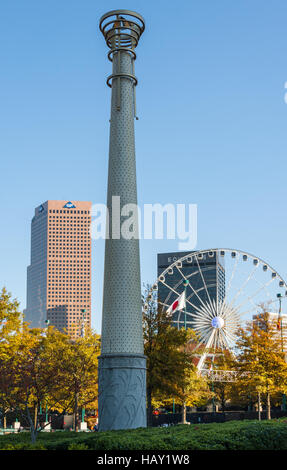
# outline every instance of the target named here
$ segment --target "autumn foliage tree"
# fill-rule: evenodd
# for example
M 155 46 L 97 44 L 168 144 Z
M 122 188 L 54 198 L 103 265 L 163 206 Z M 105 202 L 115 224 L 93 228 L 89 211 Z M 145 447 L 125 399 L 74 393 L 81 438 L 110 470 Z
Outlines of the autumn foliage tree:
M 186 332 L 186 342 L 180 349 L 184 351 L 188 358 L 184 371 L 184 380 L 180 383 L 174 383 L 174 399 L 175 403 L 180 404 L 182 412 L 182 423 L 184 424 L 187 422 L 186 417 L 187 407 L 195 407 L 204 405 L 212 396 L 207 380 L 199 374 L 197 367 L 198 357 L 201 353 L 198 343 L 198 338 L 194 330 L 188 329 Z
M 5 288 L 3 288 L 0 294 L 0 361 L 5 362 L 5 366 L 10 358 L 11 351 L 9 348 L 9 342 L 14 344 L 14 355 L 17 349 L 15 335 L 17 335 L 20 331 L 23 319 L 19 307 L 18 301 L 12 298 Z M 0 394 L 0 404 L 3 421 L 5 427 L 6 417 L 6 412 L 9 408 L 9 402 L 7 398 L 9 394 L 9 390 L 11 385 L 11 372 L 8 367 L 1 367 L 0 382 L 1 387 Z M 8 380 L 6 380 L 5 375 L 9 371 Z
M 144 348 L 147 359 L 147 394 L 148 424 L 151 425 L 152 419 L 152 402 L 169 404 L 172 402 L 182 405 L 182 410 L 183 422 L 186 422 L 186 406 L 196 406 L 201 404 L 207 400 L 211 395 L 206 381 L 198 374 L 194 360 L 195 356 L 194 346 L 197 341 L 196 335 L 192 330 L 178 329 L 172 326 L 170 317 L 157 301 L 157 296 L 155 292 L 151 290 L 151 286 L 146 286 L 143 298 L 143 304 L 147 307 L 144 311 L 143 315 L 144 333 Z
M 270 400 L 271 394 L 275 394 L 279 392 L 286 393 L 287 389 L 287 366 L 285 358 L 285 354 L 282 350 L 281 339 L 275 324 L 270 320 L 268 313 L 264 312 L 254 321 L 249 323 L 245 329 L 241 328 L 238 333 L 238 338 L 236 346 L 237 355 L 234 362 L 234 366 L 238 372 L 237 376 L 239 389 L 246 391 L 250 394 L 256 393 L 259 400 L 259 410 L 260 410 L 261 395 L 266 396 L 267 419 L 271 419 L 271 409 Z
M 165 311 L 158 303 L 156 293 L 149 288 L 152 286 L 146 285 L 143 297 L 143 305 L 148 306 L 143 312 L 144 342 L 144 351 L 147 358 L 147 403 L 148 425 L 152 424 L 152 399 L 161 396 L 172 396 L 174 392 L 174 384 L 183 385 L 185 378 L 185 370 L 188 364 L 190 364 L 190 359 L 182 347 L 187 342 L 187 333 L 184 329 L 179 330 L 171 326 L 170 318 Z
M 63 409 L 68 412 L 72 412 L 74 417 L 74 429 L 77 430 L 79 423 L 79 408 L 98 408 L 98 357 L 100 354 L 100 336 L 87 329 L 85 336 L 71 340 L 67 334 L 61 348 L 57 348 L 57 352 L 55 351 L 58 363 L 59 373 L 59 377 L 56 389 L 54 390 L 53 395 L 58 401 L 54 406 L 58 409 Z
M 213 390 L 216 398 L 220 403 L 222 412 L 225 412 L 226 406 L 227 401 L 231 398 L 233 391 L 234 387 L 234 383 L 227 380 L 217 381 L 215 380 L 213 383 Z M 213 370 L 218 369 L 222 371 L 230 371 L 234 370 L 234 357 L 232 353 L 228 349 L 224 349 L 217 354 L 216 360 L 213 364 Z M 211 370 L 210 378 L 212 379 L 212 372 Z
M 36 440 L 37 434 L 42 427 L 39 421 L 38 410 L 41 405 L 47 405 L 50 410 L 57 410 L 63 413 L 67 411 L 74 412 L 74 424 L 77 429 L 79 419 L 78 414 L 79 407 L 90 405 L 96 407 L 98 390 L 97 383 L 98 356 L 100 352 L 100 337 L 88 330 L 84 337 L 75 340 L 68 335 L 51 327 L 44 329 L 32 329 L 23 321 L 18 302 L 12 300 L 10 295 L 3 289 L 0 299 L 0 332 L 1 336 L 0 345 L 0 403 L 2 410 L 13 410 L 19 415 L 25 417 L 30 426 L 32 443 Z

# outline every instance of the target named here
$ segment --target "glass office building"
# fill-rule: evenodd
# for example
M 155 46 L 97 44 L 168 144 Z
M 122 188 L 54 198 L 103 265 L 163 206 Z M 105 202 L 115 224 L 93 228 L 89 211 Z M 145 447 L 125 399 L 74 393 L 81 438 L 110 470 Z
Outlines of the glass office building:
M 166 253 L 158 254 L 158 277 L 175 262 L 185 256 L 187 257 L 182 263 L 180 269 L 174 268 L 169 270 L 165 277 L 165 284 L 158 282 L 158 299 L 163 308 L 168 308 L 184 290 L 184 278 L 188 279 L 190 284 L 186 289 L 186 309 L 187 315 L 186 319 L 187 327 L 192 327 L 192 315 L 197 313 L 196 307 L 199 307 L 206 303 L 212 302 L 219 303 L 225 298 L 225 278 L 224 259 L 219 257 L 217 252 L 211 252 L 201 253 L 195 252 L 184 252 Z M 184 319 L 185 315 L 183 311 L 176 311 L 173 316 L 174 325 L 180 328 L 184 326 Z M 194 254 L 198 256 L 191 256 Z
M 66 330 L 76 337 L 82 333 L 80 325 L 85 315 L 85 324 L 90 327 L 91 321 L 91 236 L 90 232 L 91 216 L 91 202 L 77 201 L 58 201 L 50 200 L 37 207 L 31 225 L 31 263 L 27 270 L 27 307 L 24 312 L 26 321 L 30 323 L 30 327 L 44 327 L 47 321 L 61 331 Z

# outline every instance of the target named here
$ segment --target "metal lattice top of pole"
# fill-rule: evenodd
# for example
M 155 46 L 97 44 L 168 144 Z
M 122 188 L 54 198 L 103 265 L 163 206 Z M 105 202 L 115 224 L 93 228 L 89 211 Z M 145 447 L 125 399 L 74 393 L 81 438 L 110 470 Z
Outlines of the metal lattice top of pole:
M 111 61 L 111 54 L 120 50 L 128 51 L 135 57 L 134 49 L 137 47 L 140 37 L 145 28 L 145 22 L 141 15 L 135 12 L 127 10 L 114 10 L 105 14 L 101 17 L 99 27 L 105 38 L 107 45 L 111 50 L 108 55 L 108 56 Z
M 135 75 L 135 71 L 134 62 L 136 58 L 135 48 L 137 47 L 140 38 L 145 28 L 145 22 L 141 15 L 135 12 L 127 10 L 113 10 L 103 15 L 100 20 L 99 27 L 104 36 L 107 45 L 110 49 L 108 56 L 109 60 L 114 63 L 113 74 L 109 76 L 106 81 L 107 85 L 112 88 L 113 80 L 116 80 L 118 88 L 117 110 L 120 111 L 121 107 L 120 101 L 121 87 L 121 79 L 128 79 L 133 83 L 134 109 L 134 118 L 139 119 L 136 115 L 136 101 L 135 86 L 137 85 L 138 81 Z M 122 70 L 121 63 L 121 55 L 126 54 L 131 55 L 131 70 Z

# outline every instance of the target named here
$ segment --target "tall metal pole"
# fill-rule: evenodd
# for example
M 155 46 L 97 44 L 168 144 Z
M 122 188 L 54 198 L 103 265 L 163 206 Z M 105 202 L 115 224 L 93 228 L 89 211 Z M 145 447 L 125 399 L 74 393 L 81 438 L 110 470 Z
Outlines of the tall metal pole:
M 81 323 L 81 328 L 80 337 L 84 338 L 85 336 L 85 320 L 86 322 L 85 317 L 86 309 L 81 309 L 82 316 Z
M 186 307 L 186 292 L 188 284 L 189 284 L 189 280 L 186 279 L 183 284 L 184 284 L 185 299 L 184 310 L 184 327 L 185 331 L 187 329 L 187 325 L 186 320 L 187 322 Z
M 135 49 L 145 26 L 143 18 L 139 14 L 126 10 L 115 10 L 105 14 L 100 20 L 100 29 L 110 50 L 108 56 L 113 65 L 113 73 L 107 78 L 107 84 L 112 88 L 110 127 L 109 162 L 107 201 L 108 215 L 108 230 L 105 248 L 105 261 L 101 351 L 99 362 L 99 430 L 126 429 L 146 426 L 146 361 L 143 348 L 143 338 L 139 246 L 138 237 L 122 231 L 122 224 L 137 206 L 134 122 L 136 116 L 135 99 L 135 87 L 137 80 L 134 74 Z M 137 208 L 134 223 L 138 230 Z
M 282 310 L 282 296 L 280 293 L 276 295 L 279 301 L 279 316 L 281 335 L 281 345 L 282 353 L 284 353 L 284 348 L 283 331 L 283 327 Z M 286 395 L 284 392 L 282 395 L 282 410 L 285 411 L 286 411 Z
M 214 356 L 213 354 L 212 361 L 212 394 L 213 392 L 212 400 L 212 405 L 213 413 L 217 412 L 216 411 L 215 401 L 214 390 L 214 364 L 215 366 L 214 360 Z

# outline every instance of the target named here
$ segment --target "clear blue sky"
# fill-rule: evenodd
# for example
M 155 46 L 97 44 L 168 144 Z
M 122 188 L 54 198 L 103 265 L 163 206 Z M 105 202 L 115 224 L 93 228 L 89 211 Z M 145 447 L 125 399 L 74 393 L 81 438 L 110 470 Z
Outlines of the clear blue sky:
M 266 2 L 259 0 L 200 0 L 176 2 L 156 1 L 60 0 L 5 0 L 0 5 L 0 134 L 1 176 L 0 286 L 5 285 L 20 301 L 23 309 L 26 302 L 26 270 L 30 255 L 30 222 L 35 206 L 48 199 L 87 200 L 105 203 L 106 195 L 110 91 L 104 81 L 111 72 L 104 40 L 98 29 L 98 18 L 107 11 L 117 8 L 132 9 L 142 14 L 146 21 L 146 29 L 139 46 L 135 72 L 139 79 L 137 94 L 139 120 L 136 124 L 136 137 L 139 203 L 198 203 L 198 248 L 231 247 L 249 251 L 273 265 L 286 280 L 287 275 L 286 160 L 287 106 L 284 101 L 284 84 L 287 79 L 287 41 L 286 28 L 287 4 L 285 0 Z M 177 250 L 177 241 L 141 241 L 142 281 L 152 281 L 156 278 L 156 252 Z M 104 242 L 93 243 L 93 325 L 100 330 Z

